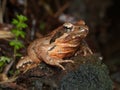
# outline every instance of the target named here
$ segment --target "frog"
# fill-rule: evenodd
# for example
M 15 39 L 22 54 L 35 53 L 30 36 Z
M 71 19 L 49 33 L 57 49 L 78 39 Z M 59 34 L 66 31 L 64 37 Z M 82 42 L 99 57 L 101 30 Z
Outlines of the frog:
M 57 28 L 52 32 L 44 37 L 40 38 L 39 38 L 35 40 L 28 46 L 27 51 L 27 55 L 21 58 L 15 67 L 21 71 L 23 71 L 31 69 L 39 65 L 42 61 L 49 65 L 58 67 L 62 69 L 62 70 L 66 70 L 62 64 L 65 63 L 73 63 L 74 65 L 74 60 L 69 59 L 65 59 L 72 56 L 77 55 L 77 54 L 79 50 L 83 52 L 83 54 L 81 55 L 86 56 L 92 54 L 94 54 L 93 53 L 87 44 L 85 40 L 86 37 L 89 31 L 88 27 L 83 20 L 81 20 L 74 24 L 67 22 Z

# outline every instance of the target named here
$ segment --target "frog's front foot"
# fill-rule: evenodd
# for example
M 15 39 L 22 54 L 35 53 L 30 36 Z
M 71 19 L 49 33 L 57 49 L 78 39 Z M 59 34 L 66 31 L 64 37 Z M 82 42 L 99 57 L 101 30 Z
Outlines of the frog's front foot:
M 61 70 L 65 70 L 65 68 L 60 64 L 65 63 L 74 63 L 74 61 L 73 60 L 69 60 L 57 59 L 51 59 L 48 63 L 47 61 L 48 64 L 60 67 L 61 68 L 63 69 Z
M 80 55 L 87 56 L 88 55 L 92 55 L 93 53 L 91 49 L 87 46 L 83 46 L 79 52 L 78 50 L 75 54 L 75 56 Z
M 87 46 L 83 46 L 85 47 L 82 47 L 83 56 L 85 56 L 93 54 L 93 53 L 89 47 Z

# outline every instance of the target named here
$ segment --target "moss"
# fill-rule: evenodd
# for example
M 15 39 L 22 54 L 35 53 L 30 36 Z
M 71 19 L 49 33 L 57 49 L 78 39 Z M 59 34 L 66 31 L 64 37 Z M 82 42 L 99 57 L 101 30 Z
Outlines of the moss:
M 94 64 L 93 62 L 89 63 L 88 62 L 84 64 L 82 64 L 74 71 L 70 71 L 72 72 L 66 73 L 68 74 L 64 76 L 60 82 L 60 86 L 59 86 L 58 90 L 112 90 L 112 82 L 109 76 L 109 73 L 106 65 L 101 63 L 101 61 L 98 57 L 94 56 L 93 58 L 93 56 L 85 59 L 93 59 L 91 60 L 95 59 L 95 60 Z

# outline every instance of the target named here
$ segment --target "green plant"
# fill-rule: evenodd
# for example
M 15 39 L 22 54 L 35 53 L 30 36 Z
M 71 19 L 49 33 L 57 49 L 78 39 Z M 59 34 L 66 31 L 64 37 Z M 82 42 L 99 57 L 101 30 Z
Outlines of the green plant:
M 2 72 L 5 65 L 10 62 L 11 59 L 9 57 L 5 56 L 1 56 L 0 59 L 0 74 Z
M 3 81 L 6 80 L 6 77 L 8 79 L 7 75 L 9 72 L 9 75 L 13 76 L 13 79 L 15 79 L 15 77 L 19 72 L 19 70 L 16 70 L 15 73 L 13 69 L 10 70 L 11 67 L 16 59 L 17 56 L 21 56 L 22 55 L 18 53 L 18 50 L 24 47 L 24 46 L 20 39 L 19 40 L 20 37 L 24 39 L 25 37 L 25 32 L 22 30 L 27 27 L 27 24 L 24 22 L 28 20 L 27 19 L 25 16 L 21 15 L 17 15 L 17 18 L 15 19 L 13 19 L 12 23 L 14 26 L 14 27 L 11 31 L 14 36 L 14 39 L 9 42 L 9 45 L 13 47 L 14 51 L 13 49 L 14 54 L 13 55 L 13 59 L 12 60 L 9 58 L 5 56 L 1 56 L 0 59 L 0 72 L 1 74 L 0 75 L 4 75 L 5 77 L 5 78 L 3 77 L 2 79 Z M 8 63 L 10 64 L 7 64 Z
M 9 63 L 10 62 L 10 58 L 5 56 L 1 56 L 0 59 L 0 67 L 2 67 L 6 64 L 4 63 Z
M 27 21 L 27 17 L 22 15 L 17 15 L 17 18 L 15 19 L 13 19 L 12 23 L 15 27 L 15 28 L 11 30 L 11 31 L 15 37 L 12 41 L 9 42 L 10 46 L 13 46 L 14 48 L 14 58 L 15 60 L 16 56 L 20 56 L 20 55 L 17 51 L 18 49 L 19 51 L 19 49 L 24 47 L 23 43 L 19 40 L 19 37 L 24 38 L 25 38 L 25 32 L 22 30 L 27 27 L 27 24 L 24 22 Z

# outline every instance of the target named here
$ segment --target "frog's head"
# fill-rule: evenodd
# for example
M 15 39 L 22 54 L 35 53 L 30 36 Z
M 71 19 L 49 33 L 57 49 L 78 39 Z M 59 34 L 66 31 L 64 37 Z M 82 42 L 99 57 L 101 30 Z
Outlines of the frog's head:
M 71 42 L 69 41 L 76 42 L 80 41 L 80 40 L 85 38 L 87 35 L 89 31 L 87 25 L 86 27 L 85 22 L 81 22 L 81 21 L 78 23 L 74 24 L 68 23 L 64 23 L 63 26 L 67 32 L 67 34 L 64 40 L 67 41 L 68 41 Z
M 85 22 L 81 20 L 82 21 L 77 22 L 76 24 L 68 23 L 64 23 L 63 25 L 64 29 L 68 32 L 75 33 L 81 37 L 85 37 L 88 33 L 88 28 L 86 24 L 85 26 Z M 80 36 L 81 35 L 83 36 Z
M 62 25 L 59 29 L 58 32 L 56 32 L 52 38 L 51 37 L 50 43 L 57 42 L 58 43 L 62 42 L 67 43 L 79 43 L 81 39 L 83 39 L 87 36 L 88 32 L 88 27 L 86 26 L 84 21 L 80 20 L 80 21 L 75 24 L 74 24 L 67 22 Z

